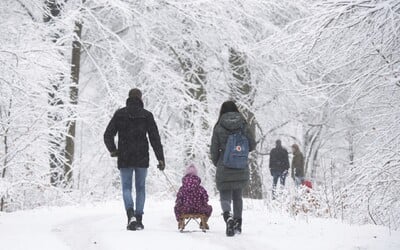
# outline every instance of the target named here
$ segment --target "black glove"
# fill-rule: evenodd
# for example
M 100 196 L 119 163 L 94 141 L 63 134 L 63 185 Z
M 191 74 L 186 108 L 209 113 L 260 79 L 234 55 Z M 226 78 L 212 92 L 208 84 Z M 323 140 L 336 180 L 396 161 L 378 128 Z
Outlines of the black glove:
M 118 155 L 118 151 L 114 151 L 110 153 L 110 156 L 113 157 L 117 157 Z
M 163 171 L 165 169 L 165 165 L 164 161 L 160 160 L 159 161 L 159 165 L 158 163 L 157 168 L 161 171 Z

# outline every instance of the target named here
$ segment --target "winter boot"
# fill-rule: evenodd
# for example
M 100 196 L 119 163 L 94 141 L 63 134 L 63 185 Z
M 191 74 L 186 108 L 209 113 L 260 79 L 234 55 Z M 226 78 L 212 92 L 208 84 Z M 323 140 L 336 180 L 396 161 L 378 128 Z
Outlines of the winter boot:
M 182 218 L 180 218 L 178 222 L 178 229 L 182 231 L 184 230 L 185 226 L 185 220 Z
M 142 222 L 142 215 L 138 215 L 134 216 L 136 217 L 136 230 L 143 230 L 144 228 L 144 226 Z
M 229 237 L 234 236 L 235 233 L 234 228 L 234 224 L 235 224 L 233 219 L 229 212 L 224 212 L 223 214 L 224 220 L 226 223 L 226 235 Z
M 128 219 L 127 230 L 131 230 L 135 231 L 136 229 L 136 223 L 137 225 L 136 219 L 134 215 L 134 211 L 133 208 L 131 208 L 127 210 L 127 217 Z
M 207 222 L 208 222 L 208 217 L 204 216 L 205 217 L 201 218 L 200 225 L 200 229 L 204 230 L 202 231 L 209 230 L 209 226 Z
M 242 230 L 241 225 L 242 227 L 242 219 L 235 218 L 234 221 L 234 228 L 235 234 L 241 234 Z

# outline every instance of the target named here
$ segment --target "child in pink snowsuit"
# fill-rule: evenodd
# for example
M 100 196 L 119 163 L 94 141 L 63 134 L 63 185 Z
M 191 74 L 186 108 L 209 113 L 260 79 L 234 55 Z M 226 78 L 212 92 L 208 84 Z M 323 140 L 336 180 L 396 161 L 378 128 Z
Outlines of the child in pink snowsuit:
M 175 214 L 177 222 L 182 214 L 202 214 L 209 218 L 212 212 L 212 206 L 208 204 L 208 195 L 206 190 L 200 185 L 201 181 L 200 177 L 198 177 L 196 168 L 192 163 L 186 170 L 185 175 L 182 179 L 182 185 L 177 193 L 176 204 L 174 208 Z

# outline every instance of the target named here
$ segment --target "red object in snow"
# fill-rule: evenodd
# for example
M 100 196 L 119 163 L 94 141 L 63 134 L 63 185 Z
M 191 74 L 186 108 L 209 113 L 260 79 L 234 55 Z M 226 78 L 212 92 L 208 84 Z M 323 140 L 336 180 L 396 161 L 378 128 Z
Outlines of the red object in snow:
M 311 189 L 312 189 L 312 182 L 309 180 L 304 180 L 302 184 L 303 185 Z

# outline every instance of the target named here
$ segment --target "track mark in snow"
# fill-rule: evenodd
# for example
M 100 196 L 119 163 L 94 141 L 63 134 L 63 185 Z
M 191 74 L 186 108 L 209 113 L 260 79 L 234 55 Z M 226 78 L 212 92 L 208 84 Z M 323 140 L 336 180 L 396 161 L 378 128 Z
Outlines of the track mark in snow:
M 60 238 L 73 250 L 77 250 L 86 249 L 90 250 L 93 249 L 108 249 L 102 247 L 102 237 L 108 233 L 115 230 L 109 222 L 115 220 L 120 220 L 120 218 L 112 214 L 103 214 L 105 215 L 100 215 L 80 217 L 79 218 L 68 221 L 53 228 L 53 232 L 57 233 Z

